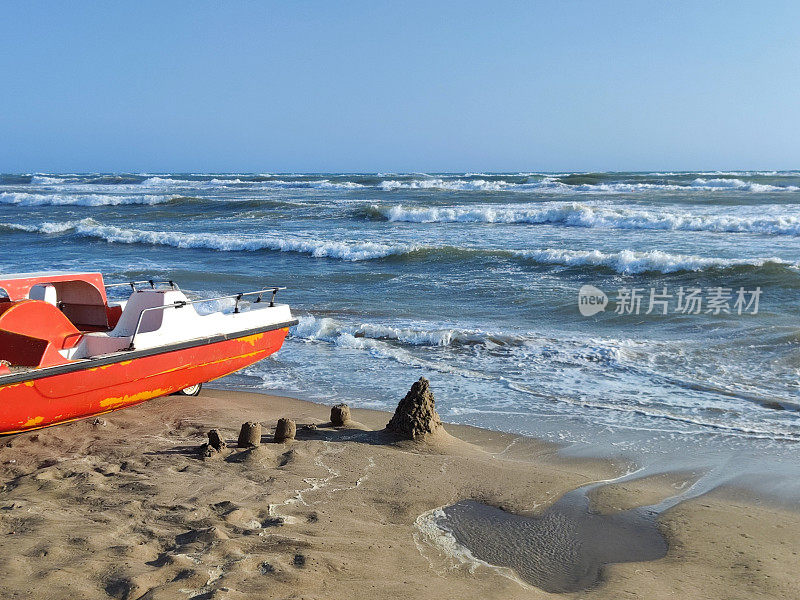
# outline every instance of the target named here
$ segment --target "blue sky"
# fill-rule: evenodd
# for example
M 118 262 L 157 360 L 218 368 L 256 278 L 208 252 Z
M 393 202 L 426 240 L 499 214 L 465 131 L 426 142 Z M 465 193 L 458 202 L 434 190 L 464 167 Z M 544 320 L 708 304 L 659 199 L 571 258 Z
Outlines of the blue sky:
M 381 171 L 730 169 L 800 168 L 800 3 L 794 2 L 302 2 L 12 2 L 4 3 L 0 28 L 0 171 Z

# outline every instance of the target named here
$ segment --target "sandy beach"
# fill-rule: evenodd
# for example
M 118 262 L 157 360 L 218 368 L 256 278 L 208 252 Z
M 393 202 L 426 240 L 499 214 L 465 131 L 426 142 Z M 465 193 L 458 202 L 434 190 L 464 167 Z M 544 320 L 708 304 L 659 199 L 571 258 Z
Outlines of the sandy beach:
M 0 493 L 0 595 L 4 598 L 510 598 L 792 598 L 800 596 L 795 572 L 800 546 L 797 512 L 743 490 L 719 489 L 652 514 L 652 531 L 633 508 L 656 505 L 689 489 L 699 474 L 679 472 L 597 486 L 588 485 L 624 475 L 624 463 L 559 457 L 557 447 L 533 439 L 469 427 L 446 425 L 446 431 L 423 441 L 400 441 L 382 432 L 391 414 L 354 409 L 352 422 L 341 428 L 327 427 L 331 407 L 290 398 L 208 389 L 196 398 L 164 397 L 124 411 L 3 439 L 0 445 L 3 484 Z M 244 421 L 262 422 L 264 443 L 256 449 L 240 449 L 235 440 Z M 208 459 L 198 452 L 211 428 L 219 428 L 229 446 Z M 279 417 L 297 421 L 297 439 L 280 445 L 271 439 Z M 488 528 L 502 537 L 493 540 L 480 533 L 484 517 L 523 521 Z M 587 507 L 563 501 L 564 495 L 586 485 Z M 476 520 L 468 504 L 440 510 L 466 499 L 487 513 Z M 629 561 L 597 566 L 608 551 Z M 479 554 L 515 564 L 515 570 L 479 559 Z M 467 553 L 456 538 L 472 535 L 476 545 Z M 449 509 L 452 521 L 449 535 L 438 526 Z M 562 593 L 546 592 L 541 586 L 561 586 Z
M 0 521 L 0 600 L 800 600 L 800 102 L 800 3 L 620 2 L 140 2 L 5 2 L 0 23 Z

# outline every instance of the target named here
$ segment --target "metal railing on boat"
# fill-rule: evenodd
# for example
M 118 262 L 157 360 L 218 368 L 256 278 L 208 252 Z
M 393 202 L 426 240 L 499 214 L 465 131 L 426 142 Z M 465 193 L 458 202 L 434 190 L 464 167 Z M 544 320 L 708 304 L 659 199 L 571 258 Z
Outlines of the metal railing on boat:
M 139 332 L 145 313 L 150 311 L 165 310 L 171 308 L 181 308 L 189 305 L 198 304 L 226 299 L 235 298 L 234 310 L 234 314 L 239 314 L 239 303 L 244 297 L 251 296 L 257 296 L 257 298 L 253 303 L 260 303 L 264 294 L 271 293 L 268 307 L 274 307 L 275 298 L 278 291 L 287 289 L 284 285 L 279 287 L 273 287 L 251 292 L 245 292 L 215 297 L 192 300 L 182 300 L 166 305 L 147 308 L 143 309 L 139 315 L 136 327 L 131 338 L 128 350 L 135 350 L 134 343 L 135 337 Z
M 132 291 L 137 291 L 136 286 L 141 285 L 148 284 L 151 289 L 155 289 L 157 285 L 163 284 L 167 285 L 172 289 L 180 289 L 176 283 L 172 280 L 142 280 L 140 281 L 134 281 L 109 284 L 105 284 L 105 288 L 124 287 L 131 287 Z

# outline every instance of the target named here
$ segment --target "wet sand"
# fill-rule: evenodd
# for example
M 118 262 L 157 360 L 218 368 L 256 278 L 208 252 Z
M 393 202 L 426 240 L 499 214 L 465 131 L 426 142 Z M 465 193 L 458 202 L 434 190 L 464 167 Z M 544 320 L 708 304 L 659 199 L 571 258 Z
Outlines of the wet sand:
M 434 436 L 427 442 L 398 442 L 380 431 L 391 415 L 375 411 L 354 410 L 351 427 L 328 428 L 329 407 L 293 399 L 207 389 L 197 398 L 168 397 L 94 419 L 0 439 L 0 598 L 454 598 L 800 598 L 796 567 L 800 558 L 800 524 L 793 508 L 758 499 L 754 493 L 724 487 L 674 505 L 664 500 L 685 493 L 701 474 L 671 473 L 574 490 L 623 475 L 625 463 L 560 457 L 555 446 L 531 439 L 463 426 L 446 425 L 447 434 Z M 523 525 L 549 523 L 523 535 L 513 528 L 473 555 L 424 515 L 453 513 L 467 499 L 487 506 L 488 515 L 468 514 L 470 527 L 485 528 L 492 518 Z M 561 594 L 544 591 L 529 574 L 595 563 L 597 573 Z M 235 447 L 240 425 L 247 420 L 263 424 L 263 445 L 252 450 Z M 219 428 L 230 447 L 206 460 L 197 451 L 211 428 Z M 298 423 L 297 439 L 284 445 L 270 442 L 279 417 L 290 417 Z M 500 565 L 513 537 L 515 554 L 531 567 L 528 575 Z M 626 518 L 642 507 L 656 507 L 651 526 Z M 649 526 L 640 556 L 634 539 Z M 609 535 L 615 539 L 615 552 L 606 552 Z M 548 549 L 566 547 L 563 556 Z M 301 428 L 315 422 L 317 430 Z

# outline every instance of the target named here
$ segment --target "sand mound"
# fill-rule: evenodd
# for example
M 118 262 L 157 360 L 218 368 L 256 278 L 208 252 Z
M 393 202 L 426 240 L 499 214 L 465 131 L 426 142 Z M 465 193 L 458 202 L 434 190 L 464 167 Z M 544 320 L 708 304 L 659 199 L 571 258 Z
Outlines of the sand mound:
M 205 459 L 212 458 L 219 455 L 226 449 L 227 445 L 222 436 L 221 432 L 217 429 L 211 429 L 208 433 L 208 442 L 201 445 L 198 449 L 199 456 Z
M 241 427 L 237 442 L 238 447 L 243 448 L 252 448 L 260 446 L 262 431 L 262 427 L 260 423 L 256 422 L 245 422 Z
M 418 440 L 437 433 L 443 433 L 444 429 L 440 418 L 435 409 L 435 400 L 428 380 L 423 377 L 414 383 L 409 391 L 399 404 L 393 416 L 386 427 L 388 431 L 408 440 Z
M 343 403 L 332 406 L 330 420 L 332 426 L 337 427 L 345 426 L 351 419 L 351 413 L 348 405 Z
M 286 418 L 280 418 L 277 423 L 274 435 L 274 441 L 277 443 L 283 443 L 289 441 L 294 440 L 296 436 L 296 424 L 294 420 Z

